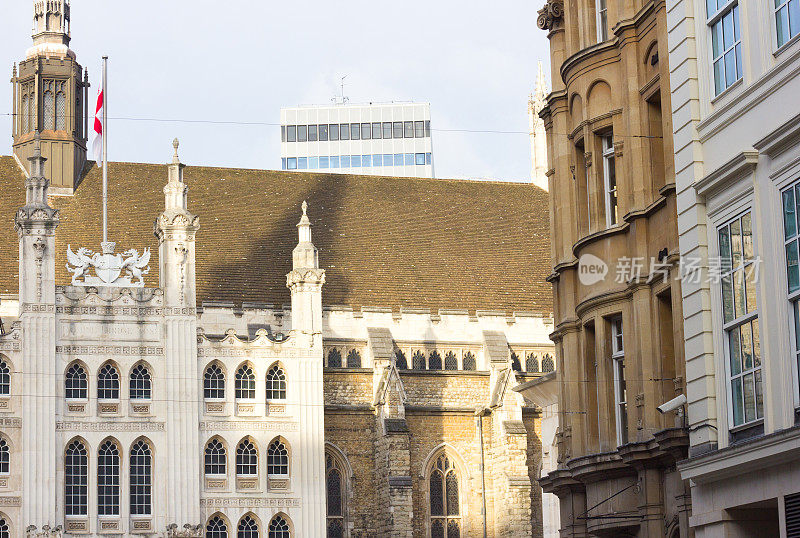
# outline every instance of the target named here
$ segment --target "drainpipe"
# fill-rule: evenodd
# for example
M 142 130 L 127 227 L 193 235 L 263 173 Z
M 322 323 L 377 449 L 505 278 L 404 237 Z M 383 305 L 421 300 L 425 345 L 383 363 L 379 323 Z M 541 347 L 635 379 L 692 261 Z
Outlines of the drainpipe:
M 482 510 L 483 528 L 483 538 L 487 538 L 487 504 L 486 497 L 485 474 L 484 446 L 483 427 L 483 417 L 491 414 L 491 408 L 484 408 L 476 410 L 475 415 L 478 421 L 478 427 L 480 438 L 481 473 Z

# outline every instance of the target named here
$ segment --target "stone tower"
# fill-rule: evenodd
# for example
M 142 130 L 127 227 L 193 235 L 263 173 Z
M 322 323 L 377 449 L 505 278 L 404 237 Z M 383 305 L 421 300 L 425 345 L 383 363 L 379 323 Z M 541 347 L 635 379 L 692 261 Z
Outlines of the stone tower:
M 29 174 L 28 160 L 33 154 L 34 134 L 38 129 L 41 139 L 41 155 L 46 158 L 45 173 L 51 183 L 51 194 L 71 194 L 81 180 L 86 161 L 88 76 L 77 62 L 73 51 L 69 49 L 70 35 L 70 0 L 34 0 L 33 46 L 27 50 L 26 58 L 14 67 L 11 81 L 13 85 L 13 152 L 18 161 Z
M 530 94 L 528 104 L 529 126 L 529 132 L 531 143 L 531 155 L 532 161 L 531 176 L 534 184 L 548 191 L 548 179 L 546 175 L 547 167 L 547 143 L 544 123 L 539 114 L 546 104 L 546 97 L 548 92 L 542 62 L 539 61 L 536 87 L 534 93 Z

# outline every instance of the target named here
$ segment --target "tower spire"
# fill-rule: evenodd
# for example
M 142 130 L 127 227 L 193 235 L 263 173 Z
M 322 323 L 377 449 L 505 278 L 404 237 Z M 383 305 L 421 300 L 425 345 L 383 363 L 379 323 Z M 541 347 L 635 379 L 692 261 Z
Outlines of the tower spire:
M 74 58 L 74 53 L 69 49 L 70 35 L 70 0 L 34 0 L 33 5 L 34 10 L 32 34 L 33 46 L 28 52 L 27 57 L 31 57 L 40 54 L 70 55 Z
M 546 99 L 548 92 L 546 79 L 542 62 L 538 61 L 538 65 L 536 85 L 534 92 L 529 95 L 528 107 L 529 123 L 529 131 L 531 147 L 531 155 L 532 161 L 531 174 L 534 184 L 548 191 L 548 179 L 546 175 L 547 167 L 547 157 L 546 136 L 544 124 L 539 114 L 546 105 Z

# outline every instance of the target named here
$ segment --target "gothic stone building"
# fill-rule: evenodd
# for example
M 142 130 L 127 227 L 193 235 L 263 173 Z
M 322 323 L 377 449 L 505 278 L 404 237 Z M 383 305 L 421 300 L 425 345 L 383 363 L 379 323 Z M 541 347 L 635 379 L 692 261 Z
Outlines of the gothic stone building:
M 510 388 L 552 370 L 551 301 L 547 287 L 547 193 L 528 184 L 370 177 L 194 167 L 179 163 L 177 142 L 171 165 L 109 164 L 109 238 L 117 243 L 92 256 L 101 241 L 102 173 L 85 160 L 86 129 L 72 112 L 85 106 L 85 76 L 68 47 L 69 1 L 37 1 L 34 46 L 14 76 L 14 155 L 0 158 L 0 330 L 0 537 L 129 535 L 233 537 L 461 537 L 486 535 L 494 537 L 540 536 L 538 410 Z

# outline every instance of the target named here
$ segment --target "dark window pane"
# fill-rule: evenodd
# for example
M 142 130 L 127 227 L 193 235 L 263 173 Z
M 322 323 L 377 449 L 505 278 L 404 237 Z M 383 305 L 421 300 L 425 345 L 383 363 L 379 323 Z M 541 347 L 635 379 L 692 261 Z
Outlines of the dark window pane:
M 318 133 L 319 141 L 328 141 L 329 132 L 328 129 L 328 125 L 319 125 L 319 131 Z
M 298 126 L 298 142 L 306 142 L 307 140 L 307 134 L 308 130 L 306 125 L 302 125 Z
M 343 524 L 341 519 L 336 518 L 336 519 L 328 519 L 327 538 L 344 538 L 344 531 Z
M 350 128 L 349 124 L 342 124 L 340 127 L 340 139 L 343 140 L 350 140 Z
M 468 352 L 464 355 L 463 362 L 463 369 L 468 371 L 472 371 L 476 370 L 476 358 L 472 352 Z
M 328 516 L 342 516 L 342 498 L 341 475 L 337 469 L 331 469 L 328 473 L 326 484 L 327 488 L 327 512 Z
M 425 154 L 423 153 L 416 153 L 415 156 L 415 164 L 418 165 L 425 165 Z
M 297 158 L 292 157 L 294 158 L 287 158 L 287 169 L 290 170 L 296 170 L 297 168 Z
M 375 139 L 382 139 L 381 124 L 382 123 L 378 122 L 376 123 L 372 123 L 372 138 Z
M 456 355 L 452 351 L 448 351 L 445 356 L 445 370 L 458 370 L 458 361 Z
M 423 138 L 424 136 L 424 122 L 422 121 L 415 121 L 414 124 L 414 134 L 415 138 Z
M 392 137 L 392 123 L 390 122 L 383 122 L 382 126 L 383 136 L 384 139 L 391 139 Z
M 317 125 L 309 125 L 308 128 L 308 141 L 317 141 L 318 139 L 318 130 Z
M 401 122 L 394 122 L 393 125 L 393 138 L 403 138 L 403 123 Z
M 427 120 L 425 122 L 425 137 L 430 137 L 431 135 L 431 131 L 430 122 L 431 121 Z
M 412 368 L 415 370 L 426 370 L 426 360 L 424 355 L 421 351 L 416 351 L 412 357 Z
M 353 349 L 348 353 L 347 358 L 347 368 L 361 368 L 361 355 L 357 350 Z
M 329 140 L 332 141 L 338 141 L 339 139 L 339 125 L 337 124 L 333 124 L 329 125 Z
M 401 370 L 405 370 L 408 369 L 408 365 L 406 357 L 404 353 L 400 350 L 396 350 L 395 354 L 396 362 L 396 367 Z
M 342 359 L 341 354 L 338 350 L 334 348 L 329 351 L 328 356 L 328 367 L 338 368 L 342 366 Z
M 286 126 L 281 126 L 281 141 L 284 142 L 286 141 Z
M 369 123 L 362 123 L 361 126 L 361 137 L 363 140 L 367 140 L 371 139 L 371 127 Z
M 444 500 L 443 481 L 441 472 L 437 470 L 431 474 L 429 484 L 430 482 L 430 512 L 432 516 L 444 516 Z
M 450 471 L 446 477 L 447 516 L 455 516 L 459 515 L 459 502 L 458 479 L 454 471 Z
M 360 124 L 356 123 L 352 123 L 350 126 L 350 136 L 351 140 L 358 140 L 361 138 L 360 135 Z
M 434 520 L 431 524 L 431 538 L 445 538 L 444 520 Z
M 413 122 L 411 121 L 407 121 L 405 122 L 404 123 L 404 137 L 407 138 L 413 138 L 414 136 L 414 131 Z
M 442 362 L 441 355 L 436 351 L 432 351 L 429 356 L 429 369 L 434 370 L 442 370 Z
M 449 520 L 447 528 L 447 538 L 460 538 L 460 523 L 456 520 Z

